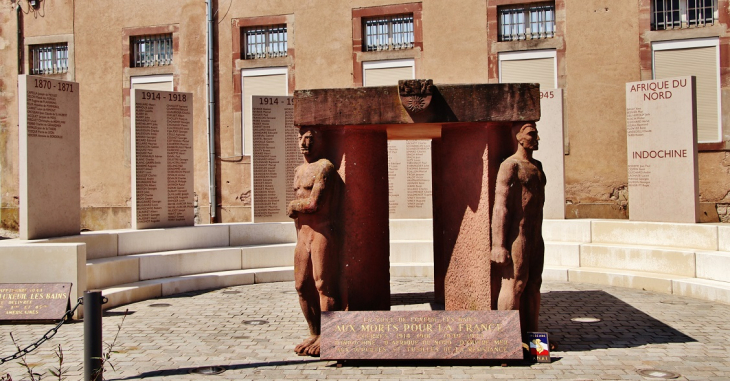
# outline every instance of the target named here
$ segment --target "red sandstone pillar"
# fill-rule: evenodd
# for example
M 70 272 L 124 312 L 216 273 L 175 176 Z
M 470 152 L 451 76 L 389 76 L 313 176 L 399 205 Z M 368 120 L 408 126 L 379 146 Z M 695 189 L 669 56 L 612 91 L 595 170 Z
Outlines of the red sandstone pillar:
M 438 239 L 434 236 L 434 243 L 441 245 L 433 250 L 439 252 L 445 262 L 444 286 L 445 310 L 491 310 L 490 259 L 490 225 L 497 171 L 503 158 L 508 156 L 512 147 L 507 125 L 494 124 L 444 125 L 440 146 L 438 172 L 434 171 L 434 183 L 440 183 L 438 197 L 434 199 L 434 217 L 434 226 L 441 230 Z
M 329 130 L 327 134 L 327 143 L 330 151 L 328 155 L 338 171 L 344 184 L 340 202 L 340 227 L 342 243 L 341 265 L 342 269 L 341 286 L 344 307 L 348 310 L 390 310 L 389 263 L 389 230 L 387 152 L 387 135 L 384 128 L 377 128 L 343 126 Z

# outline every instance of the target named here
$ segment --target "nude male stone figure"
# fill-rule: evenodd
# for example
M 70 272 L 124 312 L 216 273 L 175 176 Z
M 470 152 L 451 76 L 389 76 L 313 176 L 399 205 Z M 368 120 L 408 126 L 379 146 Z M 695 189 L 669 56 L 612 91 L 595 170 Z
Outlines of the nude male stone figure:
M 492 239 L 491 258 L 494 263 L 492 277 L 498 277 L 492 285 L 496 284 L 498 296 L 497 305 L 498 310 L 520 310 L 522 333 L 538 331 L 540 301 L 540 291 L 544 261 L 544 243 L 541 230 L 542 226 L 546 179 L 540 162 L 532 157 L 533 151 L 538 149 L 539 136 L 535 124 L 531 122 L 520 122 L 513 126 L 512 131 L 518 143 L 516 152 L 501 164 L 497 175 L 492 224 Z
M 337 174 L 332 163 L 322 156 L 322 142 L 315 129 L 302 129 L 299 133 L 300 150 L 306 161 L 296 169 L 293 186 L 297 197 L 289 204 L 287 212 L 289 217 L 294 219 L 297 231 L 297 244 L 295 250 L 295 284 L 302 310 L 309 326 L 310 336 L 295 348 L 295 352 L 300 355 L 319 356 L 320 348 L 321 311 L 333 311 L 339 308 L 338 280 L 339 272 L 339 258 L 334 230 L 333 214 L 335 210 L 337 186 L 335 179 Z

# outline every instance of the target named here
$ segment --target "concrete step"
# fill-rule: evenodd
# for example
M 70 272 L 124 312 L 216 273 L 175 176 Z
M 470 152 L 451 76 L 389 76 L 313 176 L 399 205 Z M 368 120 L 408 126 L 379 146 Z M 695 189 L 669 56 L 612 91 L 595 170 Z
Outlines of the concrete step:
M 275 267 L 273 268 L 252 269 L 195 274 L 128 283 L 108 288 L 102 290 L 102 294 L 108 298 L 109 302 L 104 305 L 105 309 L 144 300 L 186 292 L 251 284 L 287 281 L 294 281 L 293 267 Z
M 718 226 L 711 224 L 693 224 L 627 221 L 623 220 L 592 220 L 591 225 L 592 243 L 599 243 L 656 246 L 662 247 L 685 248 L 713 251 L 718 251 Z
M 656 273 L 598 268 L 582 267 L 568 269 L 568 280 L 571 282 L 596 284 L 637 289 L 669 294 L 673 294 L 673 281 L 684 279 L 692 279 L 674 275 Z
M 425 263 L 421 262 L 411 263 L 390 263 L 390 277 L 434 277 L 434 270 L 433 263 Z
M 700 251 L 695 252 L 696 258 L 696 278 L 718 281 L 727 282 L 730 284 L 730 253 L 716 251 L 712 252 Z
M 391 219 L 389 222 L 389 229 L 391 242 L 395 240 L 426 240 L 433 241 L 433 219 Z
M 674 294 L 693 298 L 730 304 L 730 285 L 726 282 L 703 279 L 695 279 L 681 279 L 673 280 L 673 290 Z
M 259 245 L 241 246 L 242 258 L 241 269 L 249 269 L 273 267 L 294 266 L 294 257 L 295 243 L 282 243 L 280 244 Z
M 544 281 L 557 281 L 568 282 L 568 272 L 571 267 L 565 266 L 552 266 L 545 265 L 543 269 L 542 277 Z
M 256 245 L 282 244 L 289 243 L 296 243 L 296 229 L 293 222 L 273 222 L 271 223 L 237 223 L 227 224 L 230 230 L 230 241 L 227 245 L 233 246 Z
M 557 266 L 580 267 L 580 251 L 581 243 L 575 242 L 551 242 L 545 241 L 545 266 Z
M 163 252 L 167 251 L 197 249 L 229 246 L 229 225 L 202 225 L 185 227 L 158 229 L 132 230 L 117 231 L 118 243 L 118 256 L 136 254 Z
M 542 232 L 544 241 L 559 242 L 577 242 L 581 243 L 586 242 L 591 242 L 591 220 L 571 219 L 545 219 L 543 222 Z
M 428 240 L 390 240 L 390 263 L 433 263 L 433 242 Z
M 580 267 L 585 267 L 635 271 L 691 277 L 695 277 L 695 254 L 692 250 L 677 248 L 654 247 L 640 246 L 599 244 L 594 243 L 580 245 Z

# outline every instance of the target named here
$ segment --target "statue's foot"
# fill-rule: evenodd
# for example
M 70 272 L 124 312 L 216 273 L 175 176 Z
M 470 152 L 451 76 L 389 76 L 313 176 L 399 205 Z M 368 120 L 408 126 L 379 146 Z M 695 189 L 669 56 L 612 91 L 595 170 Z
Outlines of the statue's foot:
M 307 350 L 312 344 L 316 342 L 318 343 L 319 341 L 319 335 L 312 335 L 306 339 L 301 343 L 295 347 L 295 353 L 296 353 L 301 356 L 305 356 L 308 355 Z
M 316 340 L 308 347 L 306 351 L 309 356 L 315 357 L 319 357 L 320 355 L 320 336 L 317 336 Z

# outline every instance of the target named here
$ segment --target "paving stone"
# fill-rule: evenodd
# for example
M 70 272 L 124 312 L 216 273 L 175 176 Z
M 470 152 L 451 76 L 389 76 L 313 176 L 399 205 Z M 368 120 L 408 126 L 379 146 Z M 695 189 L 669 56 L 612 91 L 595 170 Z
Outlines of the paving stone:
M 682 297 L 634 290 L 574 283 L 544 282 L 542 296 L 541 329 L 549 332 L 551 341 L 558 344 L 558 350 L 552 351 L 553 363 L 502 367 L 497 364 L 488 365 L 448 366 L 428 361 L 393 365 L 377 364 L 336 366 L 336 362 L 296 356 L 293 346 L 308 335 L 296 294 L 284 293 L 294 290 L 293 281 L 231 287 L 226 289 L 186 293 L 132 304 L 105 312 L 103 333 L 105 342 L 111 343 L 126 309 L 128 313 L 115 344 L 111 359 L 117 370 L 106 369 L 105 378 L 111 380 L 151 378 L 157 380 L 200 380 L 204 377 L 189 374 L 190 369 L 200 366 L 225 365 L 226 372 L 213 378 L 220 380 L 360 379 L 364 380 L 427 379 L 480 379 L 642 380 L 637 369 L 657 369 L 678 372 L 684 380 L 730 380 L 730 358 L 725 354 L 730 336 L 730 326 L 726 322 L 730 312 L 730 306 Z M 68 380 L 81 379 L 83 374 L 83 323 L 73 322 L 64 325 L 54 338 L 26 357 L 40 374 L 58 364 L 52 349 L 62 345 Z M 434 308 L 432 279 L 396 278 L 391 283 L 393 310 L 429 310 Z M 8 333 L 13 333 L 19 345 L 25 346 L 43 335 L 51 326 L 44 324 L 0 325 L 0 357 L 15 352 Z M 26 378 L 24 369 L 13 361 L 0 366 L 0 375 L 10 374 L 16 381 Z M 603 319 L 596 323 L 577 323 L 569 319 L 588 316 Z M 257 326 L 242 324 L 246 320 L 266 320 L 269 324 Z M 169 303 L 171 307 L 149 307 L 155 303 Z M 239 294 L 223 294 L 223 291 L 239 291 Z

